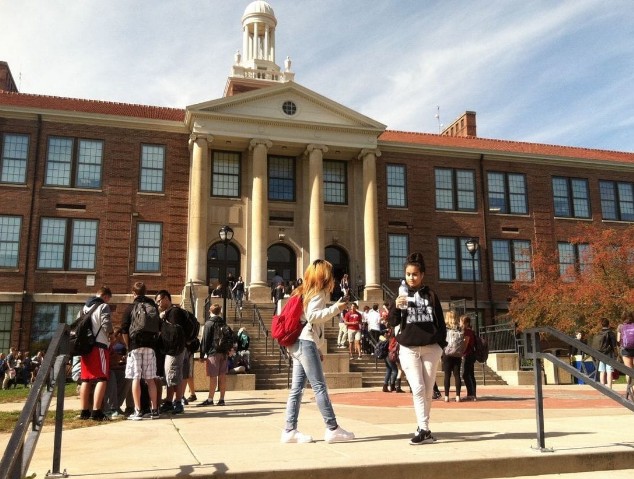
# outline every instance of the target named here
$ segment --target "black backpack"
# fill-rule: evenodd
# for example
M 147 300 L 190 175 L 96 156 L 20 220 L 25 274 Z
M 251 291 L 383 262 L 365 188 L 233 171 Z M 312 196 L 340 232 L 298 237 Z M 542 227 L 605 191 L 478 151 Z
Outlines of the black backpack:
M 179 355 L 185 349 L 186 341 L 184 331 L 180 324 L 173 324 L 165 319 L 162 323 L 161 328 L 160 341 L 162 350 L 166 355 L 175 356 Z
M 194 353 L 200 349 L 200 342 L 199 338 L 200 324 L 198 320 L 194 314 L 188 310 L 181 308 L 187 317 L 187 321 L 184 322 L 184 334 L 186 343 L 186 347 L 190 353 Z
M 154 347 L 157 343 L 160 331 L 161 321 L 156 304 L 149 302 L 138 301 L 134 303 L 131 314 L 132 318 L 131 324 L 129 330 L 129 337 L 138 347 Z
M 217 353 L 227 354 L 234 345 L 236 341 L 236 337 L 231 328 L 223 321 L 215 321 L 213 327 L 213 350 Z
M 388 356 L 389 350 L 389 342 L 386 340 L 382 340 L 384 341 L 379 341 L 376 345 L 374 351 L 374 356 L 378 359 L 384 359 Z
M 92 327 L 92 315 L 96 308 L 104 303 L 101 301 L 95 304 L 88 310 L 84 313 L 80 314 L 75 322 L 71 326 L 70 350 L 69 352 L 70 356 L 82 356 L 91 352 L 96 342 L 96 339 L 102 327 L 101 325 L 96 333 L 94 333 Z

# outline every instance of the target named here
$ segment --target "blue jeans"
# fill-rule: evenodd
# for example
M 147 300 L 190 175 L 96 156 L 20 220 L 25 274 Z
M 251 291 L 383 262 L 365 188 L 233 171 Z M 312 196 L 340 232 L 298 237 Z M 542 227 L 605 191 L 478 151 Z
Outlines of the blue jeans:
M 286 430 L 296 429 L 303 392 L 308 379 L 315 395 L 316 403 L 323 417 L 326 426 L 330 429 L 337 427 L 337 422 L 328 393 L 318 348 L 314 342 L 300 339 L 288 349 L 293 359 L 292 383 L 286 407 Z
M 391 361 L 387 358 L 385 358 L 386 370 L 384 381 L 384 385 L 394 385 L 396 381 L 398 374 L 398 368 L 397 364 Z

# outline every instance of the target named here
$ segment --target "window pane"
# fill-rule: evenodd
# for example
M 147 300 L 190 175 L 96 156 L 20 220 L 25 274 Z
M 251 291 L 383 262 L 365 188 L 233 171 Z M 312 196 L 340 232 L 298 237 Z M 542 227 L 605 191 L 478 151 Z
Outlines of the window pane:
M 11 216 L 0 216 L 0 267 L 16 268 L 18 265 L 18 259 L 20 239 L 21 217 Z
M 437 168 L 435 171 L 435 186 L 436 208 L 444 210 L 454 210 L 452 175 L 452 170 L 448 169 L 443 169 Z
M 479 268 L 481 244 L 473 258 L 466 247 L 466 242 L 471 238 L 459 238 L 460 249 L 461 253 L 461 267 L 462 281 L 473 281 L 474 273 L 476 281 L 480 281 L 480 266 Z
M 71 259 L 70 269 L 81 269 L 94 270 L 95 268 L 97 229 L 97 221 L 74 220 L 72 228 Z
M 518 174 L 508 174 L 509 195 L 510 213 L 517 214 L 527 214 L 528 212 L 525 179 L 524 175 Z
M 0 351 L 6 352 L 9 350 L 11 343 L 11 327 L 13 319 L 13 305 L 9 304 L 0 304 Z
M 136 266 L 136 271 L 143 272 L 160 272 L 160 260 L 162 229 L 161 223 L 139 223 L 137 230 L 137 243 Z
M 564 178 L 553 178 L 553 192 L 554 200 L 555 216 L 569 217 L 571 214 L 569 201 L 568 186 L 568 181 Z
M 101 185 L 101 170 L 103 150 L 103 144 L 101 141 L 87 140 L 79 140 L 79 148 L 77 170 L 76 186 L 80 188 L 99 188 Z
M 457 260 L 456 253 L 456 238 L 448 238 L 438 237 L 439 271 L 439 279 L 444 280 L 458 280 Z
M 615 185 L 614 182 L 600 181 L 599 184 L 600 189 L 601 203 L 602 215 L 604 219 L 617 220 L 616 197 Z
M 587 244 L 576 244 L 578 262 L 579 264 L 579 268 L 580 272 L 583 272 L 590 268 L 592 263 L 591 252 L 591 247 Z
M 625 221 L 634 221 L 634 204 L 633 185 L 630 183 L 618 183 L 619 211 L 620 209 L 620 220 Z
M 572 179 L 571 184 L 573 196 L 574 217 L 589 218 L 590 216 L 590 210 L 588 188 L 588 184 L 586 180 Z
M 489 210 L 504 213 L 507 213 L 504 182 L 504 175 L 500 173 L 488 173 L 488 192 Z
M 158 145 L 142 145 L 141 160 L 141 168 L 140 191 L 149 192 L 164 192 L 164 176 L 165 154 L 165 147 Z
M 239 197 L 239 192 L 240 157 L 239 153 L 225 152 L 214 152 L 213 161 L 212 184 L 212 196 Z
M 389 257 L 389 278 L 404 278 L 404 269 L 408 253 L 408 237 L 405 235 L 388 235 Z
M 324 187 L 324 202 L 329 203 L 344 204 L 347 202 L 346 191 L 346 163 L 338 161 L 323 161 Z
M 574 275 L 574 269 L 575 261 L 574 250 L 573 245 L 568 243 L 558 243 L 559 263 L 560 276 Z
M 48 155 L 47 159 L 45 184 L 57 186 L 70 186 L 70 180 L 73 140 L 68 138 L 61 138 L 51 137 L 48 143 Z
M 458 210 L 475 210 L 475 179 L 474 172 L 470 171 L 458 170 L 456 172 L 456 176 L 458 192 Z
M 403 165 L 387 165 L 386 169 L 387 181 L 387 206 L 392 207 L 406 207 L 405 168 Z
M 295 201 L 295 162 L 293 158 L 285 157 L 269 157 L 269 161 L 268 165 L 269 171 L 269 199 L 283 201 Z
M 38 260 L 38 268 L 47 269 L 63 269 L 64 265 L 64 254 L 66 231 L 66 220 L 62 219 L 42 218 L 41 225 Z
M 517 240 L 513 242 L 514 266 L 515 270 L 514 279 L 526 281 L 532 281 L 531 256 L 530 241 Z
M 31 342 L 30 351 L 46 350 L 60 322 L 61 312 L 61 304 L 35 304 L 34 315 L 31 331 Z
M 509 282 L 512 280 L 511 269 L 511 265 L 510 242 L 507 240 L 493 240 L 491 244 L 492 248 L 493 266 L 493 271 L 494 281 L 501 282 Z
M 5 134 L 3 144 L 2 157 L 0 161 L 1 167 L 0 182 L 7 183 L 26 183 L 26 170 L 28 150 L 29 138 L 27 135 L 21 135 Z

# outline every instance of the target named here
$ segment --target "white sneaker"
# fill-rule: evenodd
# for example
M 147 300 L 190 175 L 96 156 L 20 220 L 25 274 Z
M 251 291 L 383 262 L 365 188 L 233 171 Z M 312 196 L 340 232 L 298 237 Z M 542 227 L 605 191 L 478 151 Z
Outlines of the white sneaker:
M 349 441 L 355 439 L 354 433 L 345 430 L 339 426 L 334 430 L 326 429 L 324 440 L 328 443 L 340 442 Z
M 456 396 L 455 399 L 456 402 L 461 402 L 461 400 L 460 396 Z
M 313 442 L 312 436 L 300 433 L 297 429 L 294 429 L 290 431 L 283 431 L 281 436 L 280 443 L 309 443 Z

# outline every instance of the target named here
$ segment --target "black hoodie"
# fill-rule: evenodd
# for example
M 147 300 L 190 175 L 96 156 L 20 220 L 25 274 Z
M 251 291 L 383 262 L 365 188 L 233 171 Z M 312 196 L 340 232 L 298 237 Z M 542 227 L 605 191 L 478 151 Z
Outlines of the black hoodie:
M 399 344 L 410 347 L 427 345 L 436 343 L 443 349 L 447 345 L 446 336 L 446 328 L 443 311 L 439 299 L 435 293 L 426 286 L 416 290 L 408 288 L 408 309 L 402 310 L 393 305 L 388 320 L 391 327 L 401 326 L 395 336 Z

